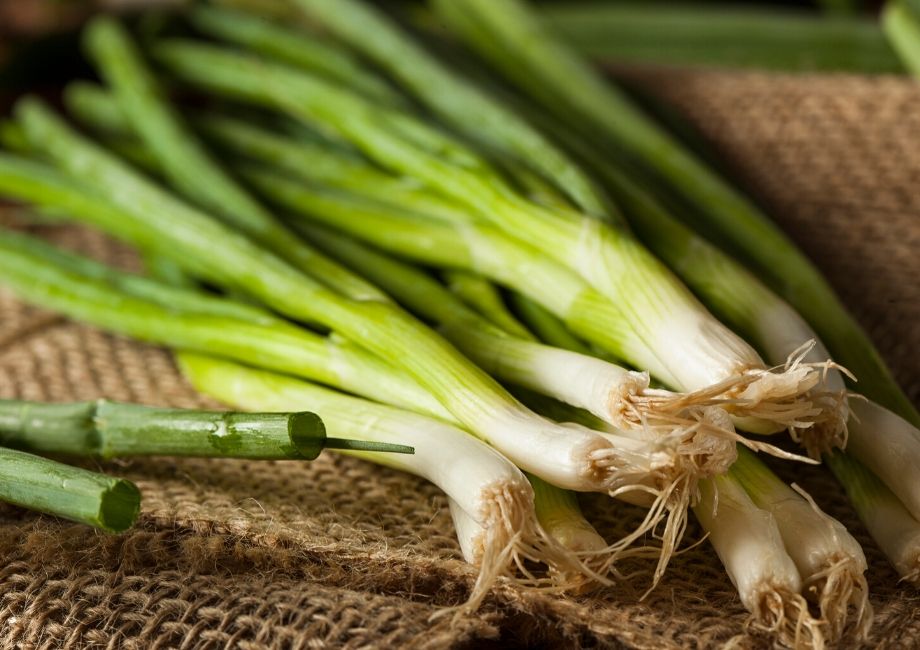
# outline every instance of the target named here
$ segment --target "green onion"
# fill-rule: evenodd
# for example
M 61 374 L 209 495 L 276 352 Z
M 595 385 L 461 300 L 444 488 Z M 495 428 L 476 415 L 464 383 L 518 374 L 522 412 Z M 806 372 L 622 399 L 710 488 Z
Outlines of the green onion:
M 751 614 L 754 627 L 777 635 L 780 643 L 793 647 L 823 647 L 823 638 L 820 622 L 810 616 L 806 600 L 800 595 L 802 580 L 794 562 L 786 550 L 775 518 L 771 513 L 756 506 L 739 482 L 729 474 L 700 482 L 700 500 L 693 510 L 739 593 L 742 603 Z
M 802 492 L 788 486 L 774 474 L 753 454 L 742 449 L 730 473 L 744 488 L 755 504 L 773 515 L 786 549 L 802 576 L 804 593 L 814 597 L 819 604 L 822 618 L 830 627 L 829 640 L 841 639 L 846 628 L 848 607 L 855 608 L 854 631 L 864 641 L 872 622 L 872 608 L 868 601 L 868 588 L 864 574 L 868 567 L 861 547 L 843 525 L 820 510 L 811 498 Z
M 498 68 L 552 112 L 578 130 L 591 142 L 602 142 L 605 149 L 624 152 L 667 183 L 695 206 L 692 216 L 706 233 L 710 233 L 757 270 L 762 279 L 795 307 L 815 329 L 836 359 L 858 377 L 864 395 L 920 425 L 920 415 L 892 378 L 870 340 L 846 311 L 821 274 L 772 222 L 749 201 L 712 172 L 637 110 L 624 95 L 605 81 L 549 32 L 548 28 L 529 12 L 525 4 L 516 0 L 481 0 L 435 1 L 440 16 Z
M 837 452 L 826 456 L 826 462 L 845 489 L 851 503 L 872 537 L 901 576 L 914 585 L 920 584 L 920 522 L 910 514 L 899 499 L 870 471 L 848 454 Z
M 579 53 L 603 61 L 656 63 L 681 66 L 694 65 L 719 68 L 732 67 L 755 68 L 782 71 L 844 71 L 864 73 L 896 73 L 902 71 L 898 61 L 876 23 L 865 19 L 827 19 L 810 12 L 778 7 L 734 6 L 730 4 L 682 3 L 678 4 L 622 2 L 606 3 L 568 2 L 539 8 L 540 18 Z
M 323 75 L 330 79 L 344 84 L 382 103 L 398 105 L 404 104 L 405 99 L 382 79 L 366 70 L 357 60 L 342 49 L 322 40 L 315 34 L 307 34 L 302 30 L 286 28 L 279 23 L 263 19 L 253 13 L 199 4 L 190 8 L 186 15 L 194 27 L 205 34 Z
M 138 133 L 159 164 L 159 170 L 184 194 L 272 249 L 295 266 L 336 290 L 357 299 L 387 300 L 383 294 L 317 253 L 291 233 L 224 172 L 184 123 L 180 115 L 164 98 L 155 78 L 150 74 L 126 31 L 114 19 L 104 16 L 95 19 L 85 30 L 85 43 L 104 78 L 112 84 L 115 96 L 132 130 Z
M 110 225 L 109 231 L 177 262 L 192 274 L 241 289 L 291 317 L 323 323 L 407 373 L 475 433 L 505 452 L 524 468 L 563 487 L 606 490 L 610 472 L 604 468 L 597 472 L 598 459 L 613 453 L 610 443 L 590 431 L 567 428 L 565 436 L 559 436 L 558 427 L 526 410 L 492 380 L 448 344 L 401 311 L 386 303 L 350 301 L 320 287 L 317 283 L 190 206 L 163 192 L 123 163 L 74 133 L 39 102 L 26 100 L 17 107 L 33 145 L 45 151 L 72 174 L 95 183 L 97 190 L 118 206 L 116 223 L 99 221 L 94 210 L 72 215 L 92 219 L 99 225 Z M 4 166 L 0 160 L 0 190 L 19 197 L 24 191 L 36 190 L 30 200 L 46 203 L 57 199 L 59 184 L 36 188 L 32 174 L 22 174 L 23 170 L 38 171 L 19 162 Z M 41 171 L 40 180 L 49 182 L 54 176 Z M 23 176 L 31 178 L 24 185 Z
M 391 21 L 381 12 L 368 4 L 351 0 L 297 0 L 296 4 L 324 27 L 385 69 L 403 84 L 407 85 L 418 98 L 447 122 L 467 135 L 529 167 L 563 189 L 573 200 L 587 211 L 602 214 L 610 209 L 608 203 L 591 181 L 565 154 L 538 131 L 511 114 L 504 106 L 473 86 L 454 79 L 455 73 L 417 46 Z
M 50 404 L 0 399 L 0 443 L 24 450 L 108 459 L 119 457 L 152 455 L 314 460 L 324 448 L 364 449 L 384 453 L 411 453 L 411 447 L 353 440 L 327 438 L 323 424 L 319 417 L 310 412 L 257 414 L 159 408 L 97 400 L 90 402 Z
M 20 451 L 0 448 L 0 500 L 95 527 L 107 532 L 122 532 L 133 525 L 139 513 L 141 496 L 137 487 L 129 481 L 70 466 Z
M 881 21 L 885 34 L 906 68 L 915 76 L 920 76 L 920 7 L 916 7 L 903 0 L 889 0 L 885 5 L 882 12 Z
M 920 487 L 915 479 L 915 470 L 920 462 L 920 430 L 904 419 L 873 402 L 854 399 L 851 406 L 853 417 L 849 424 L 849 435 L 846 451 L 884 481 L 916 519 L 920 520 Z
M 322 417 L 329 433 L 375 441 L 395 437 L 415 448 L 414 455 L 395 455 L 361 451 L 343 452 L 351 455 L 425 478 L 440 487 L 483 532 L 464 546 L 464 555 L 482 568 L 468 605 L 474 609 L 499 575 L 511 576 L 516 565 L 522 568 L 525 559 L 543 562 L 560 572 L 586 570 L 572 554 L 551 540 L 538 525 L 534 511 L 532 488 L 520 470 L 493 449 L 456 428 L 443 422 L 317 387 L 308 383 L 204 356 L 182 353 L 178 357 L 182 371 L 195 387 L 202 392 L 239 408 L 262 411 L 290 410 L 291 406 L 308 404 Z M 526 572 L 522 581 L 531 584 L 543 584 L 541 580 Z

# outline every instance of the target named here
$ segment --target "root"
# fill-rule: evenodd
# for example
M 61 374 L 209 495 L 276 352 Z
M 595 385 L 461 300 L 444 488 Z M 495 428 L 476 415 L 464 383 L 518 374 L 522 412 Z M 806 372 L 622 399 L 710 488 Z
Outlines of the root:
M 736 458 L 734 442 L 693 431 L 690 440 L 664 440 L 672 446 L 668 455 L 669 462 L 643 468 L 631 464 L 613 450 L 599 450 L 594 454 L 597 463 L 607 463 L 612 470 L 608 482 L 610 496 L 640 503 L 649 507 L 645 517 L 635 530 L 600 552 L 593 552 L 586 561 L 597 572 L 606 575 L 616 575 L 616 563 L 630 557 L 658 558 L 651 585 L 642 597 L 646 597 L 657 585 L 680 544 L 687 527 L 689 507 L 699 499 L 698 484 L 700 479 L 725 472 Z M 656 540 L 655 545 L 642 541 L 648 539 Z M 674 448 L 681 449 L 683 453 L 674 453 Z
M 840 640 L 849 629 L 858 641 L 865 641 L 872 623 L 873 615 L 872 607 L 868 600 L 868 586 L 864 575 L 852 557 L 843 556 L 819 573 L 812 576 L 805 583 L 803 591 L 818 604 L 821 614 L 822 622 L 826 625 L 828 641 L 835 642 Z M 850 625 L 847 619 L 851 608 L 855 609 L 855 615 Z
M 822 629 L 822 621 L 813 618 L 809 612 L 807 603 L 802 596 L 783 587 L 766 587 L 757 595 L 748 625 L 755 629 L 775 635 L 778 644 L 795 649 L 811 649 L 820 650 L 824 648 L 825 641 Z
M 654 433 L 661 433 L 699 419 L 701 410 L 716 406 L 723 408 L 735 417 L 770 422 L 788 430 L 792 438 L 803 445 L 811 458 L 819 460 L 821 454 L 836 448 L 844 448 L 847 440 L 848 394 L 845 389 L 829 389 L 828 374 L 836 370 L 852 378 L 852 373 L 830 360 L 815 362 L 804 361 L 815 345 L 814 340 L 807 342 L 791 353 L 784 364 L 771 368 L 747 368 L 713 385 L 692 392 L 680 393 L 648 388 L 639 378 L 624 384 L 616 394 L 611 395 L 609 407 L 612 423 L 623 429 L 641 428 Z M 735 440 L 756 450 L 776 454 L 779 450 L 769 445 L 760 447 L 729 429 L 708 425 L 708 431 L 714 435 L 733 435 Z
M 811 458 L 819 461 L 822 454 L 836 448 L 845 448 L 848 433 L 846 424 L 849 416 L 848 395 L 845 389 L 834 390 L 828 388 L 828 372 L 835 370 L 855 379 L 848 370 L 828 359 L 822 362 L 805 362 L 804 360 L 816 343 L 812 340 L 807 342 L 791 353 L 784 365 L 767 370 L 752 370 L 747 373 L 759 376 L 760 380 L 750 385 L 739 394 L 739 398 L 753 404 L 744 407 L 745 415 L 774 421 L 785 426 L 793 440 L 802 444 Z
M 461 606 L 438 612 L 438 616 L 453 610 L 455 617 L 471 614 L 477 610 L 493 586 L 501 579 L 517 585 L 557 593 L 583 588 L 586 584 L 609 585 L 613 582 L 605 575 L 595 571 L 582 561 L 577 553 L 567 549 L 546 533 L 537 521 L 533 503 L 533 492 L 529 485 L 500 482 L 485 489 L 482 496 L 483 503 L 479 518 L 482 523 L 482 533 L 474 542 L 474 562 L 479 568 L 478 576 L 467 601 Z M 537 575 L 534 568 L 541 565 L 550 570 Z
M 830 361 L 806 364 L 803 359 L 814 345 L 812 341 L 794 352 L 783 366 L 770 369 L 750 369 L 700 390 L 684 393 L 679 393 L 649 388 L 638 379 L 622 385 L 618 393 L 611 395 L 609 406 L 612 424 L 624 430 L 640 430 L 650 438 L 692 429 L 716 436 L 723 436 L 757 451 L 788 459 L 805 460 L 800 456 L 783 451 L 770 444 L 751 440 L 737 433 L 732 425 L 721 419 L 715 420 L 709 415 L 714 407 L 719 407 L 738 417 L 765 420 L 776 423 L 787 429 L 794 440 L 802 444 L 811 458 L 820 460 L 820 454 L 833 448 L 846 446 L 847 392 L 825 389 L 827 373 L 832 369 L 845 370 Z

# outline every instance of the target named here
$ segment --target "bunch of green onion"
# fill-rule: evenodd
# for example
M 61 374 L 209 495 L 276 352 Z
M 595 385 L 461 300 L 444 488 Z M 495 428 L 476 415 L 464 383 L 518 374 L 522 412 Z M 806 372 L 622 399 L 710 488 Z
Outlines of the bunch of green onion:
M 0 193 L 46 216 L 90 224 L 179 270 L 182 286 L 163 278 L 125 275 L 22 234 L 0 235 L 0 281 L 23 298 L 99 327 L 176 349 L 181 368 L 197 389 L 245 411 L 314 410 L 336 436 L 410 443 L 415 455 L 348 452 L 429 479 L 447 493 L 462 553 L 481 570 L 468 605 L 476 606 L 499 577 L 537 588 L 571 589 L 623 579 L 617 567 L 626 558 L 657 558 L 656 583 L 682 538 L 693 510 L 757 625 L 787 645 L 816 647 L 849 633 L 864 636 L 871 622 L 862 551 L 843 526 L 823 513 L 809 496 L 779 480 L 754 452 L 830 465 L 876 540 L 902 574 L 916 581 L 920 562 L 920 495 L 905 469 L 920 460 L 920 418 L 820 275 L 764 216 L 574 55 L 518 0 L 432 0 L 440 21 L 513 83 L 514 90 L 462 68 L 463 53 L 434 55 L 389 16 L 356 0 L 290 0 L 286 26 L 250 13 L 207 5 L 192 7 L 182 18 L 206 39 L 154 38 L 142 51 L 118 22 L 101 17 L 86 29 L 86 50 L 107 87 L 77 81 L 65 91 L 65 105 L 92 137 L 80 133 L 37 99 L 23 98 L 0 133 L 9 153 L 0 153 Z M 640 525 L 620 540 L 604 540 L 583 516 L 571 491 L 605 493 L 648 510 Z M 193 110 L 178 100 L 188 86 L 209 98 Z M 806 457 L 773 445 L 783 431 L 801 445 Z M 865 399 L 849 400 L 845 381 L 856 377 Z

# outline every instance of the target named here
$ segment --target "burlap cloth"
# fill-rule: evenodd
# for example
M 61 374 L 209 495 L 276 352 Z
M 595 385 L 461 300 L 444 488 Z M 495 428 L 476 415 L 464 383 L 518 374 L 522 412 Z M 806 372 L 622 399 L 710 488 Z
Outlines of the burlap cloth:
M 500 586 L 479 614 L 450 629 L 445 621 L 428 622 L 437 608 L 464 600 L 474 574 L 461 560 L 443 495 L 421 480 L 328 453 L 311 464 L 162 459 L 130 461 L 103 467 L 137 481 L 144 494 L 143 514 L 135 531 L 114 537 L 10 507 L 0 507 L 0 637 L 3 647 L 135 647 L 228 648 L 605 646 L 647 648 L 708 647 L 744 633 L 745 612 L 713 551 L 705 543 L 676 558 L 661 585 L 643 602 L 626 586 L 593 597 L 561 599 Z M 740 183 L 747 186 L 818 263 L 871 334 L 915 401 L 920 397 L 920 133 L 920 84 L 896 78 L 790 77 L 714 72 L 630 72 L 629 80 L 674 104 L 703 134 Z M 179 376 L 167 352 L 95 331 L 25 306 L 0 291 L 0 396 L 67 401 L 97 397 L 185 407 L 207 404 Z M 903 586 L 855 518 L 837 486 L 824 471 L 784 466 L 781 473 L 803 485 L 828 512 L 844 521 L 866 547 L 876 620 L 871 645 L 920 646 L 920 600 L 915 589 Z M 131 254 L 95 235 L 71 227 L 42 230 L 52 239 L 129 266 Z M 639 513 L 630 507 L 589 496 L 585 508 L 604 534 L 614 537 L 636 521 Z M 743 645 L 768 646 L 766 639 L 749 634 Z M 687 539 L 697 539 L 700 531 L 692 526 Z

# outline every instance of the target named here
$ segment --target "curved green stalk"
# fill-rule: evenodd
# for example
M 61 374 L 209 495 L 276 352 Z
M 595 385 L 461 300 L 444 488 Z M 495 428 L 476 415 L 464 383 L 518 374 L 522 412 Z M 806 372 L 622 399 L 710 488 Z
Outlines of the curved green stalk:
M 404 105 L 406 100 L 384 80 L 366 69 L 345 50 L 322 40 L 315 34 L 308 34 L 304 30 L 292 29 L 250 13 L 226 8 L 198 4 L 190 8 L 186 15 L 194 27 L 205 34 L 323 75 L 330 79 L 347 85 L 376 101 L 394 105 Z
M 45 265 L 98 281 L 131 296 L 179 311 L 240 320 L 260 325 L 270 325 L 282 322 L 278 317 L 259 307 L 229 300 L 186 287 L 178 287 L 149 278 L 118 270 L 89 258 L 60 249 L 38 238 L 8 230 L 3 230 L 2 248 L 13 247 L 16 253 L 27 254 L 30 259 L 39 260 Z
M 560 187 L 578 204 L 589 213 L 602 214 L 612 209 L 603 194 L 567 155 L 524 120 L 483 92 L 465 81 L 417 45 L 381 12 L 369 4 L 354 0 L 297 0 L 297 5 L 310 16 L 351 46 L 383 67 L 432 110 L 453 127 L 529 167 Z
M 85 30 L 85 44 L 103 76 L 112 86 L 115 97 L 132 131 L 139 135 L 158 163 L 158 168 L 180 192 L 226 220 L 256 240 L 270 247 L 296 267 L 331 287 L 355 299 L 386 300 L 385 295 L 312 249 L 287 229 L 228 175 L 185 124 L 183 118 L 165 99 L 157 81 L 147 68 L 126 30 L 114 19 L 104 16 L 95 19 Z
M 885 3 L 881 18 L 883 28 L 888 39 L 899 56 L 905 67 L 915 76 L 920 76 L 920 7 L 915 8 L 903 0 L 890 0 Z
M 0 282 L 28 301 L 109 330 L 148 342 L 171 345 L 177 348 L 216 355 L 306 378 L 345 390 L 441 417 L 450 417 L 450 413 L 409 377 L 361 349 L 343 341 L 319 335 L 276 318 L 243 320 L 220 313 L 237 311 L 241 306 L 229 302 L 220 309 L 215 308 L 218 298 L 204 298 L 193 292 L 163 286 L 153 293 L 147 287 L 154 281 L 147 281 L 141 296 L 124 290 L 138 285 L 127 274 L 121 286 L 79 272 L 78 264 L 58 264 L 52 256 L 45 256 L 45 246 L 27 243 L 25 236 L 4 232 L 0 242 Z

